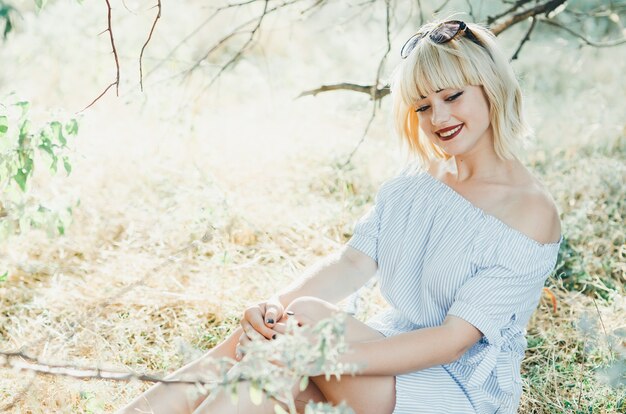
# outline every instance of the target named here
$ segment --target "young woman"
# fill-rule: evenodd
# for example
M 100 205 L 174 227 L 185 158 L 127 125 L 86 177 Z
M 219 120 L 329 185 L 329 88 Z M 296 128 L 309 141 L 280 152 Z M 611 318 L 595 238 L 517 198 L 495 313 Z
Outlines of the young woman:
M 382 294 L 391 308 L 366 323 L 347 316 L 346 336 L 354 352 L 344 356 L 345 362 L 365 364 L 359 375 L 336 378 L 313 377 L 308 388 L 300 394 L 295 386 L 293 391 L 302 405 L 309 400 L 337 403 L 345 400 L 358 414 L 473 413 L 515 413 L 522 393 L 520 366 L 526 346 L 525 328 L 538 303 L 545 279 L 553 270 L 562 240 L 559 215 L 550 194 L 517 158 L 522 140 L 529 134 L 522 113 L 522 98 L 519 85 L 509 64 L 488 29 L 458 20 L 426 24 L 402 47 L 402 61 L 392 77 L 393 112 L 399 134 L 416 157 L 416 162 L 382 185 L 373 208 L 357 224 L 348 245 L 270 299 L 246 310 L 238 330 L 200 360 L 182 368 L 171 377 L 202 371 L 202 359 L 225 357 L 241 359 L 241 347 L 251 340 L 268 340 L 284 332 L 284 318 L 293 317 L 303 324 L 312 324 L 339 311 L 333 304 L 351 294 L 377 273 Z M 135 400 L 124 412 L 203 413 L 274 413 L 272 400 L 257 406 L 248 401 L 247 385 L 241 383 L 238 406 L 234 406 L 227 395 L 219 395 L 213 402 L 187 398 L 187 385 L 157 385 Z

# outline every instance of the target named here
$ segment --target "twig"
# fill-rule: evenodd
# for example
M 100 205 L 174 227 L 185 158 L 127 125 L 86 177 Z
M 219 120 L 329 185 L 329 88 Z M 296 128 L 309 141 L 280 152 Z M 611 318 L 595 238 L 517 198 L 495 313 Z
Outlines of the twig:
M 517 0 L 513 5 L 513 6 L 506 10 L 494 16 L 488 16 L 487 19 L 487 24 L 490 25 L 490 24 L 507 15 L 514 12 L 522 6 L 526 4 L 531 2 L 533 0 Z
M 264 8 L 261 14 L 258 18 L 257 22 L 255 26 L 249 33 L 249 37 L 244 44 L 220 69 L 216 75 L 214 75 L 208 85 L 203 88 L 198 96 L 201 96 L 206 90 L 210 88 L 226 69 L 227 69 L 239 60 L 243 53 L 246 49 L 253 41 L 254 37 L 261 25 L 268 11 L 269 0 L 265 0 Z
M 473 7 L 471 3 L 471 0 L 466 0 L 467 5 L 469 9 L 468 13 L 472 20 L 473 21 L 477 21 L 475 16 L 474 14 Z
M 604 333 L 609 349 L 610 354 L 612 355 L 613 351 L 612 346 L 610 341 L 608 341 L 608 336 L 602 317 L 601 313 L 597 305 L 595 298 L 591 297 L 599 317 Z
M 364 141 L 370 128 L 372 123 L 376 116 L 377 110 L 377 102 L 376 96 L 378 92 L 378 87 L 382 70 L 387 57 L 391 50 L 390 27 L 391 12 L 390 7 L 390 0 L 385 0 L 386 10 L 386 22 L 385 29 L 387 48 L 383 56 L 380 61 L 376 74 L 376 79 L 370 90 L 370 96 L 373 102 L 372 113 L 361 138 L 355 147 L 351 152 L 344 163 L 339 167 L 342 169 L 346 167 L 350 162 L 352 158 Z
M 161 0 L 157 0 L 157 6 L 158 11 L 156 16 L 154 20 L 148 37 L 141 50 L 139 59 L 140 81 L 140 88 L 143 93 L 143 73 L 142 62 L 144 51 L 151 39 L 155 28 L 157 23 L 161 16 L 162 7 L 161 6 Z
M 226 382 L 215 380 L 207 381 L 199 378 L 196 380 L 172 379 L 166 379 L 152 375 L 106 370 L 100 368 L 82 367 L 71 365 L 45 363 L 22 352 L 0 352 L 0 355 L 4 356 L 4 361 L 0 361 L 0 367 L 4 367 L 30 371 L 40 375 L 45 375 L 62 376 L 80 379 L 99 379 L 117 381 L 124 381 L 137 380 L 146 382 L 172 384 L 195 384 L 204 385 L 213 384 L 218 385 Z
M 109 0 L 105 0 L 107 7 L 107 23 L 108 25 L 106 30 L 101 33 L 108 31 L 109 35 L 116 66 L 116 77 L 115 81 L 105 88 L 106 89 L 87 106 L 77 113 L 82 112 L 94 105 L 112 86 L 116 86 L 116 96 L 119 96 L 120 70 L 119 60 L 115 44 L 114 37 L 112 30 L 112 11 L 111 6 Z
M 572 35 L 582 40 L 588 45 L 595 47 L 612 47 L 620 45 L 626 43 L 626 37 L 621 39 L 616 39 L 611 41 L 603 42 L 599 42 L 591 40 L 567 27 L 555 21 L 542 18 L 539 18 L 539 21 L 559 28 L 566 31 Z
M 551 0 L 549 1 L 508 17 L 507 19 L 500 23 L 490 27 L 490 29 L 496 36 L 516 24 L 529 18 L 542 14 L 547 14 L 555 10 L 560 6 L 566 3 L 567 0 Z
M 245 2 L 230 4 L 217 8 L 213 14 L 212 14 L 202 22 L 183 39 L 175 46 L 170 51 L 165 58 L 161 59 L 159 63 L 152 67 L 152 69 L 147 72 L 145 78 L 147 78 L 155 71 L 168 61 L 176 51 L 192 37 L 194 36 L 221 12 L 229 8 L 236 7 L 244 6 L 259 1 L 257 0 L 249 0 Z M 179 75 L 173 76 L 175 77 Z
M 324 85 L 318 88 L 311 90 L 305 91 L 296 97 L 296 99 L 302 97 L 311 95 L 315 96 L 319 93 L 331 91 L 342 90 L 346 90 L 360 92 L 372 96 L 372 88 L 376 87 L 376 85 L 361 85 L 349 83 L 339 83 L 341 84 Z M 379 100 L 381 99 L 390 93 L 390 89 L 386 86 L 381 88 L 376 89 L 376 93 L 374 95 L 374 99 Z
M 417 0 L 417 3 L 419 11 L 420 20 L 419 27 L 423 26 L 424 22 L 424 18 L 423 9 L 421 4 L 421 0 Z
M 433 14 L 437 14 L 438 13 L 448 4 L 450 0 L 445 0 L 441 5 L 434 10 Z
M 536 25 L 537 19 L 533 17 L 530 17 L 531 20 L 531 24 L 526 34 L 520 43 L 520 44 L 513 55 L 510 60 L 512 61 L 517 59 L 522 48 L 525 43 L 530 40 L 530 35 Z
M 371 114 L 365 129 L 360 140 L 352 151 L 349 155 L 346 160 L 340 167 L 340 170 L 344 168 L 350 163 L 351 159 L 361 145 L 364 141 L 367 135 L 376 114 L 376 105 L 374 102 L 373 107 L 372 114 Z

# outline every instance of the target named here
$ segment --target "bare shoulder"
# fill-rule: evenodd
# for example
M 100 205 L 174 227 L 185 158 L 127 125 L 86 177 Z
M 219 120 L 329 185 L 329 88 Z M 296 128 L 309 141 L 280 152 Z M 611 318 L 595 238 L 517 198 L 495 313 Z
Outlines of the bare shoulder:
M 561 234 L 561 224 L 558 209 L 551 195 L 539 180 L 530 175 L 530 178 L 525 185 L 521 186 L 514 192 L 515 196 L 510 198 L 512 202 L 509 208 L 511 214 L 510 218 L 514 227 L 532 239 L 542 244 L 558 242 Z

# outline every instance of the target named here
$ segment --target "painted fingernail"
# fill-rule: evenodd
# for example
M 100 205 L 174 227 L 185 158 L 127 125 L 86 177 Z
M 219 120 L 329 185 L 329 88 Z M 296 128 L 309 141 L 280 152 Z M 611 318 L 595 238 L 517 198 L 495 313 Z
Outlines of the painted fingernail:
M 275 340 L 277 336 L 276 334 L 273 334 L 272 339 Z
M 292 316 L 294 315 L 294 312 L 289 310 L 285 312 L 287 315 Z
M 301 322 L 298 322 L 297 326 L 300 327 L 302 327 L 303 326 Z
M 266 323 L 271 324 L 273 324 L 274 323 L 274 319 L 270 318 L 269 317 L 266 321 Z

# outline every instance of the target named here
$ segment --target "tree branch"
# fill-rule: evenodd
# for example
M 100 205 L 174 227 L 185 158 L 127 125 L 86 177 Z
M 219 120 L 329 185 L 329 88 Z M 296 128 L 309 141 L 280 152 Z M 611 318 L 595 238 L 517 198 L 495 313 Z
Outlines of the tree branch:
M 20 352 L 0 352 L 0 356 L 4 356 L 4 360 L 0 360 L 0 367 L 4 367 L 13 369 L 30 371 L 40 375 L 46 375 L 61 376 L 82 379 L 98 379 L 116 381 L 124 381 L 137 380 L 145 382 L 172 384 L 182 384 L 217 385 L 224 383 L 217 380 L 208 381 L 204 379 L 199 378 L 195 380 L 173 379 L 165 379 L 155 375 L 137 374 L 130 372 L 122 372 L 89 367 L 81 367 L 73 365 L 53 364 L 46 363 Z
M 106 30 L 101 33 L 108 31 L 112 48 L 112 51 L 115 59 L 116 71 L 116 77 L 115 81 L 105 88 L 105 90 L 88 105 L 78 113 L 82 112 L 94 105 L 112 86 L 116 86 L 116 96 L 119 96 L 120 69 L 119 61 L 112 30 L 112 11 L 111 6 L 109 0 L 105 0 L 107 7 L 107 22 L 108 26 Z
M 386 14 L 386 18 L 385 31 L 387 47 L 385 52 L 379 63 L 374 84 L 370 89 L 370 97 L 372 101 L 372 112 L 361 138 L 349 155 L 346 160 L 341 166 L 341 168 L 345 168 L 350 162 L 355 153 L 356 153 L 364 141 L 376 116 L 377 110 L 377 100 L 376 96 L 378 92 L 378 87 L 380 80 L 380 78 L 385 61 L 391 50 L 390 28 L 391 20 L 391 0 L 385 0 Z
M 141 50 L 139 59 L 140 79 L 140 88 L 143 92 L 143 73 L 142 62 L 144 51 L 151 39 L 155 28 L 157 23 L 161 16 L 161 10 L 162 12 L 161 4 L 161 0 L 157 0 L 157 5 L 158 11 L 153 23 L 148 37 Z
M 200 95 L 210 88 L 221 75 L 224 71 L 238 61 L 242 55 L 244 51 L 252 42 L 265 17 L 268 13 L 268 6 L 270 0 L 265 0 L 264 7 L 262 13 L 258 18 L 257 22 L 254 28 L 249 32 L 249 36 L 245 43 L 220 69 L 217 74 L 213 77 L 207 86 L 202 89 Z
M 564 5 L 567 0 L 551 0 L 549 1 L 508 17 L 501 23 L 491 26 L 490 29 L 496 36 L 516 24 L 531 17 L 534 17 L 540 14 L 547 14 L 555 10 L 560 6 Z
M 505 16 L 509 14 L 514 12 L 524 5 L 529 3 L 534 0 L 517 0 L 513 5 L 513 6 L 506 10 L 494 16 L 488 16 L 487 19 L 487 25 L 491 25 L 492 23 Z
M 525 43 L 529 40 L 530 40 L 530 35 L 536 25 L 537 19 L 533 17 L 531 17 L 531 24 L 526 34 L 520 43 L 520 44 L 513 55 L 510 60 L 512 61 L 517 59 L 522 48 Z
M 302 97 L 311 95 L 315 96 L 319 93 L 323 92 L 339 90 L 346 90 L 360 92 L 372 96 L 372 88 L 376 88 L 376 85 L 361 85 L 349 83 L 339 83 L 341 84 L 324 85 L 316 89 L 305 91 L 296 97 L 296 99 Z M 374 99 L 378 100 L 382 98 L 390 93 L 389 86 L 384 86 L 384 87 L 376 89 L 376 93 L 374 95 Z
M 595 47 L 612 47 L 620 45 L 626 43 L 626 38 L 611 40 L 613 41 L 601 42 L 591 40 L 569 28 L 555 21 L 542 18 L 537 19 L 543 23 L 559 28 L 580 39 L 588 45 Z

